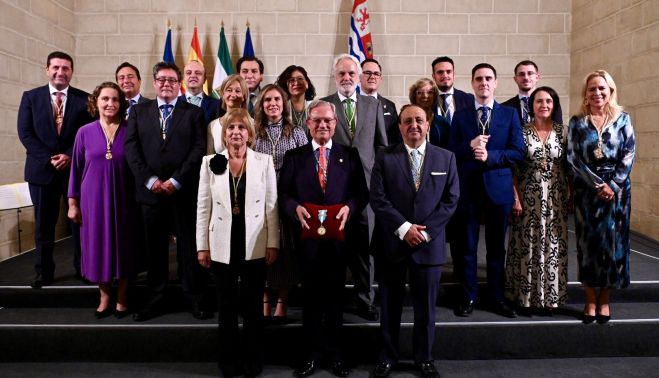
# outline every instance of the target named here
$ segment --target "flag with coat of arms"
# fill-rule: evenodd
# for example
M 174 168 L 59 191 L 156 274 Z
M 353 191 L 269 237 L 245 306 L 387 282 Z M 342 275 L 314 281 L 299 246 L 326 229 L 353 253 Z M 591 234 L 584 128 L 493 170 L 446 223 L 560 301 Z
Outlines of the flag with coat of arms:
M 361 62 L 368 58 L 373 58 L 373 48 L 371 35 L 369 26 L 370 22 L 370 14 L 368 10 L 367 0 L 354 0 L 351 19 L 349 38 L 349 53 Z

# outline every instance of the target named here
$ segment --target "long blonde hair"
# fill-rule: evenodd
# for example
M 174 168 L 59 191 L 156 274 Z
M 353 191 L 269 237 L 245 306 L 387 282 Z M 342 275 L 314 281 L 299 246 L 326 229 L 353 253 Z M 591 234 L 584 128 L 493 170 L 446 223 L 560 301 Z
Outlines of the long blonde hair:
M 624 108 L 617 103 L 617 87 L 611 75 L 606 70 L 597 70 L 588 74 L 584 79 L 582 91 L 582 103 L 580 108 L 581 116 L 584 117 L 592 113 L 586 97 L 588 88 L 588 82 L 595 77 L 599 77 L 603 78 L 610 89 L 610 97 L 608 103 L 606 104 L 605 111 L 611 121 L 615 121 Z

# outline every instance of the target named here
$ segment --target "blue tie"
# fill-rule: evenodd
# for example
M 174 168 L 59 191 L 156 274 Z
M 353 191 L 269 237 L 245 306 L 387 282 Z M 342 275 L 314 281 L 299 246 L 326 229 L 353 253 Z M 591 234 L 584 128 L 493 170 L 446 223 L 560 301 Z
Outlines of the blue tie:
M 524 124 L 526 124 L 530 122 L 529 105 L 528 100 L 529 102 L 529 97 L 521 97 L 522 109 L 522 117 Z
M 450 96 L 450 94 L 440 94 L 440 96 L 442 99 L 442 106 L 445 113 L 446 114 L 444 114 L 449 123 L 451 123 L 451 117 L 448 99 L 448 96 Z
M 481 134 L 487 134 L 488 130 L 489 113 L 490 109 L 486 106 L 483 106 L 479 108 L 481 109 L 480 123 L 479 127 L 481 132 Z
M 168 131 L 171 124 L 171 118 L 170 116 L 173 106 L 169 104 L 165 104 L 167 105 L 161 105 L 160 108 L 162 111 L 162 117 L 165 122 L 165 127 L 164 131 L 165 133 Z

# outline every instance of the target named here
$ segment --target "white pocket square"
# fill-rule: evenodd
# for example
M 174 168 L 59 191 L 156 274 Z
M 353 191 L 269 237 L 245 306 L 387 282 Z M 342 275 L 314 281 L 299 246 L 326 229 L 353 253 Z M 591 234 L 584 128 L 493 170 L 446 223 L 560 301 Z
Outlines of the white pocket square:
M 446 175 L 448 173 L 444 172 L 431 172 L 431 175 L 434 176 Z

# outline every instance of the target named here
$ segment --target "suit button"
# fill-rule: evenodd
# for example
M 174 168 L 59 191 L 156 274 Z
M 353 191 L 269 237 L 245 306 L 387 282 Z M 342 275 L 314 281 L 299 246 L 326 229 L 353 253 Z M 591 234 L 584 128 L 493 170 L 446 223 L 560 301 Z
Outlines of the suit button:
M 259 201 L 257 198 L 256 203 L 260 202 L 260 199 Z
M 259 214 L 257 214 L 256 213 L 255 218 L 259 217 Z

